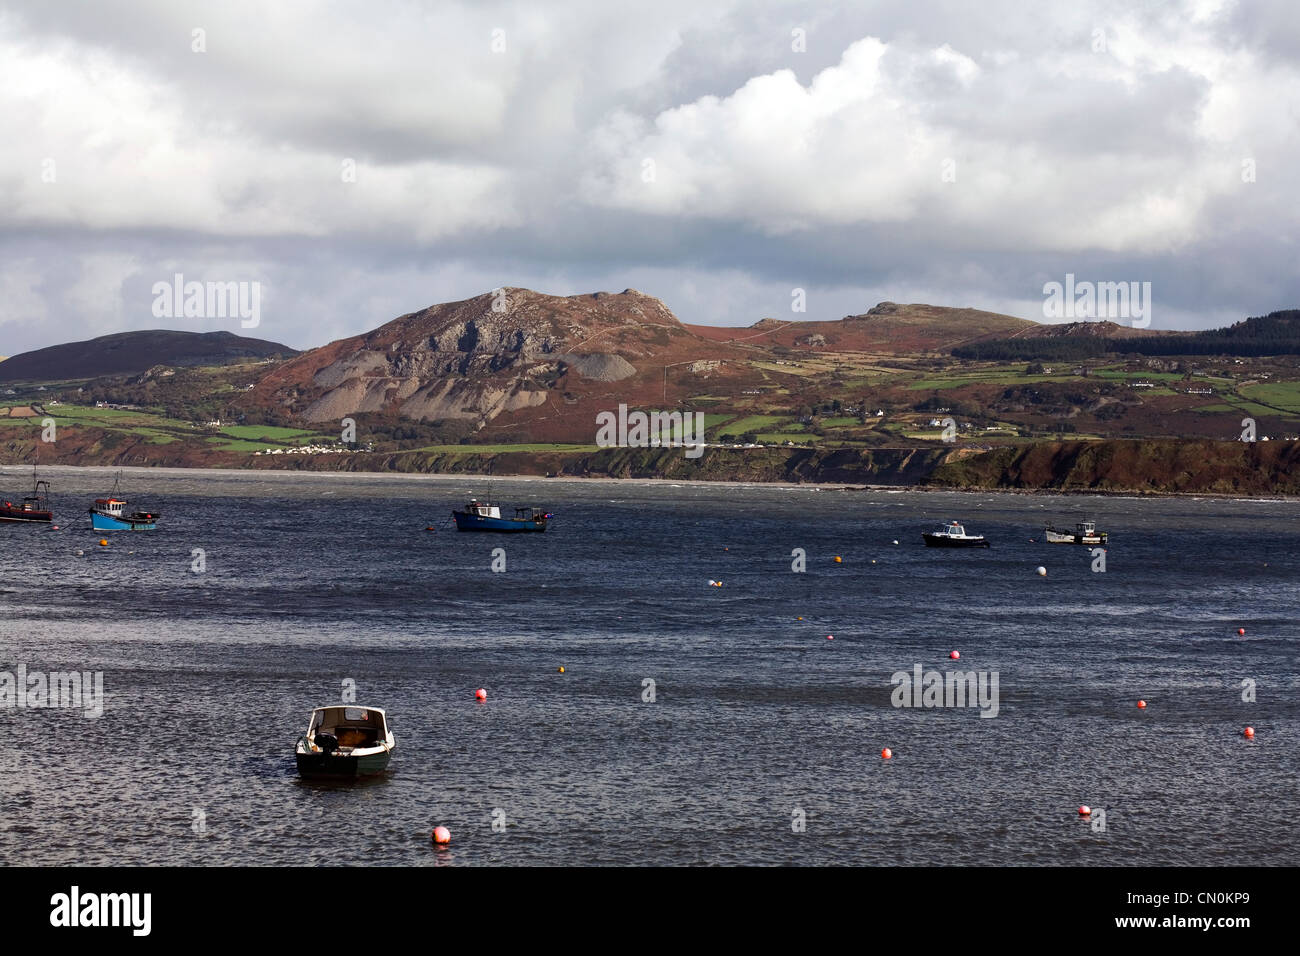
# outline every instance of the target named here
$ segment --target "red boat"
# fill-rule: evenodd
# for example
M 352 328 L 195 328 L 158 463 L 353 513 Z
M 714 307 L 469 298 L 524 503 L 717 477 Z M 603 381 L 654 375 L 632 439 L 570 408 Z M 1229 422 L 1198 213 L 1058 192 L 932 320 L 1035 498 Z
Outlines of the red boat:
M 50 523 L 53 517 L 47 502 L 49 487 L 47 480 L 34 481 L 33 493 L 24 498 L 21 506 L 5 499 L 0 506 L 0 522 L 19 523 Z

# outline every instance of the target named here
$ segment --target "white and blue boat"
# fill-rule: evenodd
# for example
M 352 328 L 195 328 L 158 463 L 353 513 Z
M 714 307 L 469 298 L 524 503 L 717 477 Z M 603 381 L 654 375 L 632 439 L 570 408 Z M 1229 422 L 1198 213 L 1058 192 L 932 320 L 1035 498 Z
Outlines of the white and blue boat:
M 160 516 L 156 513 L 137 511 L 127 513 L 128 502 L 115 496 L 96 499 L 90 510 L 92 528 L 97 531 L 144 531 L 156 529 L 156 522 Z
M 459 531 L 510 532 L 544 532 L 552 515 L 539 508 L 516 508 L 514 517 L 502 517 L 500 507 L 492 504 L 471 499 L 464 510 L 453 510 L 453 517 Z

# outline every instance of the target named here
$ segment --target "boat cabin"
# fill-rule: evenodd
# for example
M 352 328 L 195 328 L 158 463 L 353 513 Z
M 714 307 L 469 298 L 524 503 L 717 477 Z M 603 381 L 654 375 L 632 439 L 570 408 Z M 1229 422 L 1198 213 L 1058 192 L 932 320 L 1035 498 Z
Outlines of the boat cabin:
M 500 518 L 500 508 L 486 503 L 480 503 L 475 499 L 471 499 L 466 508 L 468 514 L 489 518 Z
M 1090 535 L 1095 533 L 1095 522 L 1090 521 L 1076 523 L 1077 531 L 1082 534 Z
M 385 713 L 382 709 L 357 706 L 333 706 L 318 708 L 313 711 L 307 739 L 314 744 L 318 735 L 329 735 L 336 738 L 339 750 L 380 746 L 387 738 Z
M 123 515 L 123 510 L 127 502 L 124 500 L 113 498 L 102 498 L 95 500 L 95 510 L 99 512 L 121 518 Z
M 965 537 L 964 526 L 958 524 L 955 522 L 942 527 L 933 533 L 937 535 L 945 535 L 953 537 Z

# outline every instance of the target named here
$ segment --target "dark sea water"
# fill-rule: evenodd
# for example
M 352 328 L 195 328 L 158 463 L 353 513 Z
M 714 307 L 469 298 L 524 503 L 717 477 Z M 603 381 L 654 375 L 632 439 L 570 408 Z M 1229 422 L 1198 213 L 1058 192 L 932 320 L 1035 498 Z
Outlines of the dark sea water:
M 106 703 L 100 720 L 73 710 L 0 708 L 0 861 L 7 864 L 799 864 L 1300 864 L 1297 736 L 1300 731 L 1300 503 L 1272 501 L 1172 500 L 493 480 L 490 491 L 504 506 L 542 505 L 558 515 L 546 535 L 459 535 L 448 524 L 450 508 L 489 491 L 486 479 L 128 471 L 122 489 L 133 504 L 164 513 L 156 533 L 115 533 L 101 549 L 84 509 L 112 486 L 105 470 L 49 469 L 59 530 L 0 526 L 0 669 L 103 671 Z M 339 701 L 344 679 L 356 681 L 359 702 L 386 708 L 398 745 L 389 773 L 371 782 L 349 785 L 300 782 L 291 752 L 312 707 Z M 891 674 L 922 668 L 998 672 L 999 710 L 893 707 Z M 1041 525 L 1089 518 L 1112 534 L 1102 573 L 1086 548 L 1042 544 Z M 987 552 L 926 550 L 919 533 L 953 518 L 994 541 Z M 30 473 L 7 467 L 3 495 L 20 498 Z M 1107 810 L 1103 832 L 1077 816 L 1083 803 Z M 434 849 L 428 834 L 439 823 L 453 831 L 450 848 Z M 792 573 L 792 549 L 806 550 L 807 572 Z M 505 548 L 507 571 L 492 573 L 492 549 Z M 1243 702 L 1242 680 L 1255 681 L 1257 701 Z M 192 572 L 194 548 L 205 550 L 206 571 Z

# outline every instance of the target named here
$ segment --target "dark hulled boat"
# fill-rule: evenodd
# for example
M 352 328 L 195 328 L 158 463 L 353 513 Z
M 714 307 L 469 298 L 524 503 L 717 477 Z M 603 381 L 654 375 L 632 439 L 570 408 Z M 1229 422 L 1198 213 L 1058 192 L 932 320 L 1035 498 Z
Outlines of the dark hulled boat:
M 300 776 L 308 778 L 353 778 L 377 774 L 387 770 L 396 741 L 387 725 L 385 711 L 379 708 L 348 705 L 317 707 L 312 713 L 307 733 L 298 739 L 295 749 L 296 763 Z
M 931 547 L 966 548 L 974 547 L 979 548 L 989 548 L 989 543 L 982 535 L 967 535 L 963 526 L 954 521 L 936 531 L 923 533 L 923 538 L 926 546 Z
M 514 517 L 502 517 L 499 507 L 486 502 L 481 503 L 472 498 L 463 511 L 453 510 L 452 514 L 458 531 L 515 532 L 545 532 L 548 521 L 553 515 L 539 508 L 516 508 Z
M 13 523 L 48 523 L 52 521 L 52 513 L 49 508 L 48 501 L 49 486 L 47 481 L 34 479 L 32 493 L 24 497 L 21 505 L 5 499 L 0 507 L 0 522 Z

